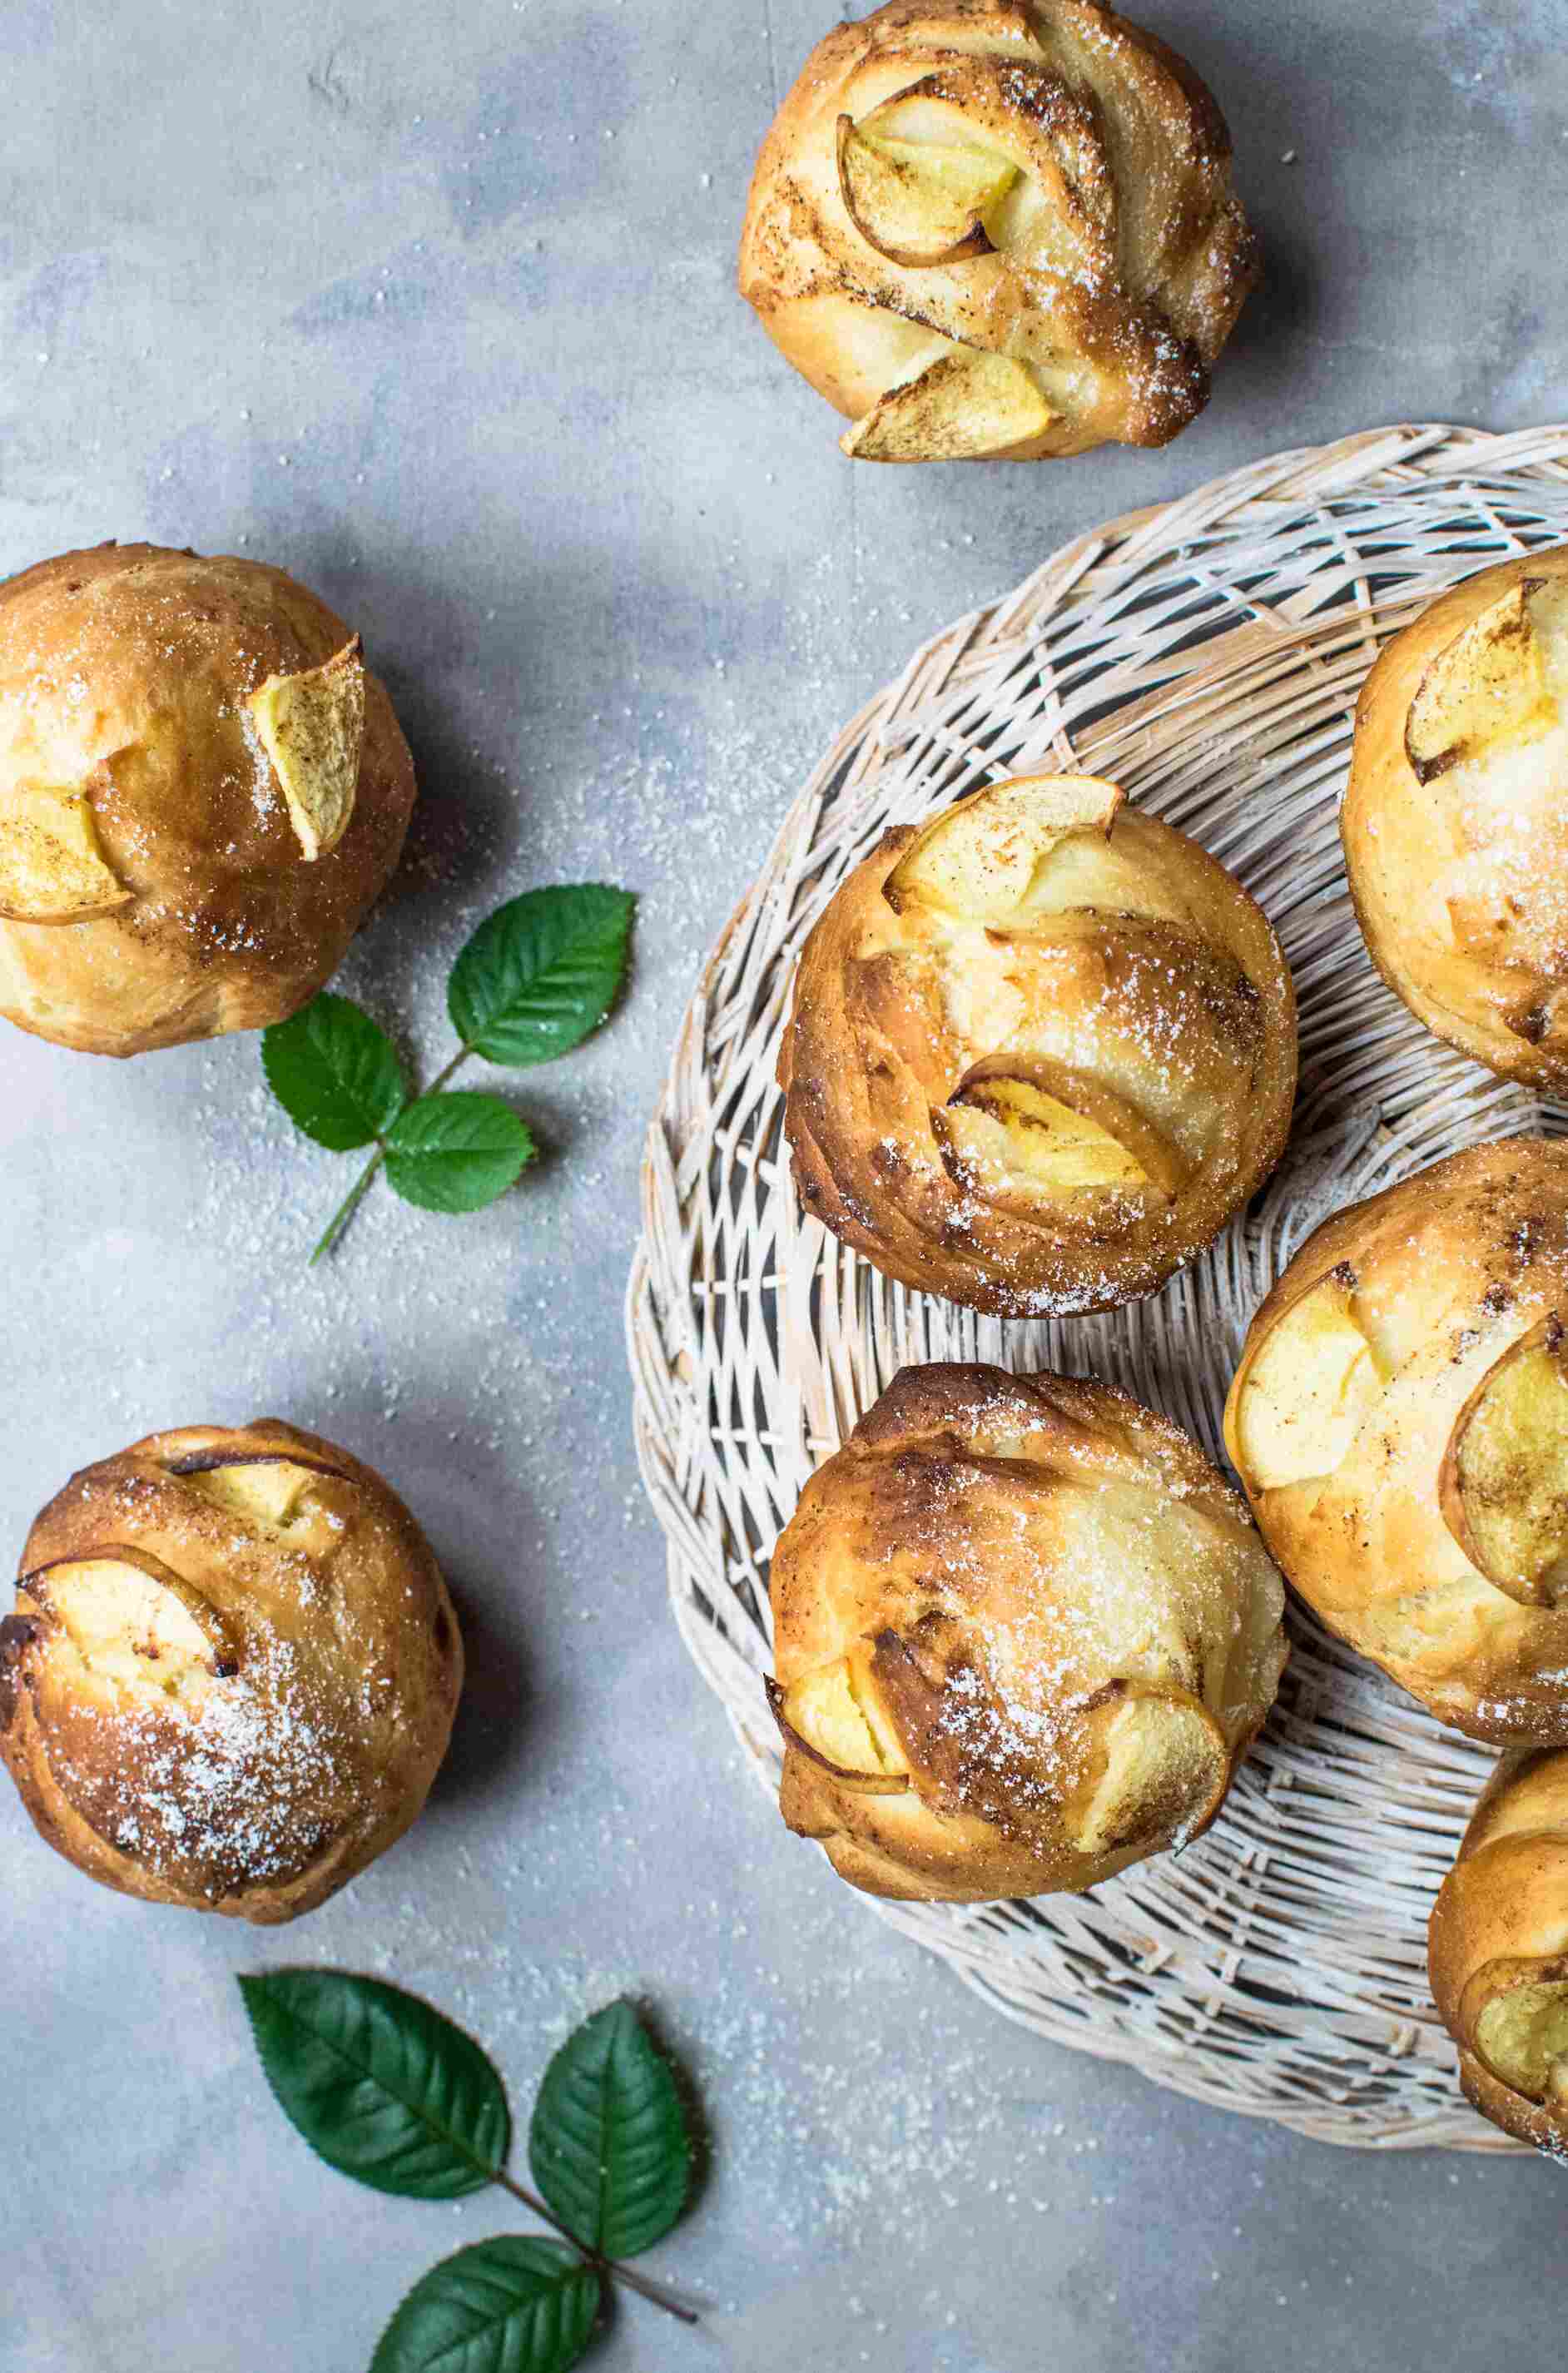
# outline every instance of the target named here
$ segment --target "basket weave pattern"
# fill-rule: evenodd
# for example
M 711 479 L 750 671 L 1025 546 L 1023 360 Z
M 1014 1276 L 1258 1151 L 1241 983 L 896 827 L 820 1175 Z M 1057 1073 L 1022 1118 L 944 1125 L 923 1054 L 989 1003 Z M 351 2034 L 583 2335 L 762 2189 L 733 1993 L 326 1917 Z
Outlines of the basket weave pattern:
M 848 724 L 793 805 L 763 871 L 713 952 L 685 1019 L 647 1149 L 643 1229 L 626 1303 L 639 1462 L 668 1541 L 670 1596 L 685 1642 L 770 1787 L 780 1761 L 760 1681 L 770 1662 L 766 1560 L 804 1480 L 906 1362 L 957 1358 L 1097 1374 L 1167 1414 L 1219 1457 L 1223 1401 L 1248 1316 L 1305 1236 L 1325 1215 L 1455 1150 L 1527 1128 L 1558 1133 L 1568 1117 L 1437 1044 L 1376 980 L 1349 906 L 1336 825 L 1358 687 L 1380 646 L 1440 590 L 1486 564 L 1568 538 L 1568 427 L 1504 438 L 1406 426 L 1275 458 L 1070 543 L 1006 601 L 956 622 Z M 1251 1210 L 1156 1298 L 1096 1318 L 1002 1323 L 909 1292 L 883 1279 L 796 1208 L 773 1076 L 795 957 L 827 899 L 882 834 L 992 779 L 1061 766 L 1112 776 L 1140 807 L 1191 832 L 1260 900 L 1283 941 L 1300 999 L 1302 1086 L 1286 1160 Z M 875 1904 L 877 1914 L 941 1954 L 1002 2012 L 1055 2040 L 1131 2063 L 1177 2090 L 1342 2144 L 1515 2148 L 1464 2107 L 1425 1981 L 1425 1917 L 1491 1762 L 1328 1637 L 1293 1600 L 1293 1655 L 1276 1708 L 1213 1829 L 1181 1854 L 1141 1864 L 1087 1895 L 981 1906 Z

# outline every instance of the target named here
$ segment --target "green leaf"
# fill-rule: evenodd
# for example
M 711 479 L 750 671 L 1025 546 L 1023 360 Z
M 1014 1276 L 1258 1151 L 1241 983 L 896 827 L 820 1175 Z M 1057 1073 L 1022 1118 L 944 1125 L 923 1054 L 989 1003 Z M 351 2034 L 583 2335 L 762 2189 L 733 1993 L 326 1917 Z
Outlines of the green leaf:
M 609 1011 L 624 976 L 634 900 L 629 894 L 602 884 L 554 886 L 525 893 L 504 905 L 476 930 L 454 964 L 447 993 L 451 1019 L 464 1046 L 494 1063 L 517 1067 L 535 1065 L 567 1054 L 602 1023 Z
M 376 2347 L 369 2373 L 565 2373 L 579 2359 L 592 2332 L 600 2306 L 600 2277 L 568 2244 L 530 2238 L 502 2236 L 459 2250 L 432 2268 L 403 2300 Z
M 584 2245 L 614 2259 L 635 2256 L 661 2238 L 680 2217 L 689 2189 L 693 2149 L 670 2064 L 650 2040 L 629 2003 L 620 2001 L 595 2015 L 575 2032 L 549 2063 L 534 2108 L 528 2140 L 534 2181 L 555 2215 Z
M 263 1035 L 263 1063 L 268 1084 L 297 1127 L 316 1142 L 336 1151 L 369 1145 L 388 1129 L 404 1105 L 406 1092 L 397 1052 L 380 1027 L 352 999 L 323 991 L 289 1019 L 267 1028 Z
M 490 1204 L 510 1186 L 535 1151 L 532 1137 L 521 1120 L 497 1097 L 455 1089 L 424 1097 L 406 1108 L 387 1135 L 386 1174 L 390 1184 L 404 1199 L 427 1210 L 446 1213 L 470 1212 Z
M 281 2108 L 302 2137 L 329 2165 L 373 2189 L 411 2198 L 451 2199 L 483 2188 L 509 2152 L 510 2119 L 500 2078 L 482 2051 L 456 2026 L 409 1993 L 368 1978 L 299 1968 L 285 1968 L 239 1979 L 266 2078 Z

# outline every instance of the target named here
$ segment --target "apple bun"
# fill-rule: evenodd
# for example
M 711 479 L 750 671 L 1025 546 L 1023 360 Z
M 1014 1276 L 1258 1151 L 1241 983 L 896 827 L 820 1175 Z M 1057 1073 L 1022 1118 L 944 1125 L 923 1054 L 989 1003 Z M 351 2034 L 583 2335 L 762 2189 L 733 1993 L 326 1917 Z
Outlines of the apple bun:
M 852 424 L 841 445 L 850 457 L 885 462 L 1067 457 L 1108 442 L 1164 446 L 1204 408 L 1213 365 L 1260 270 L 1257 242 L 1232 189 L 1230 136 L 1213 98 L 1185 60 L 1099 0 L 892 0 L 862 22 L 841 24 L 818 44 L 779 110 L 755 166 L 739 255 L 739 288 L 786 359 Z
M 813 1476 L 772 1556 L 775 1676 L 767 1689 L 786 1745 L 779 1808 L 790 1829 L 821 1842 L 841 1878 L 874 1896 L 968 1901 L 1086 1888 L 1135 1861 L 1191 1840 L 1215 1818 L 1236 1766 L 1270 1710 L 1286 1658 L 1281 1585 L 1241 1502 L 1186 1435 L 1125 1396 L 1094 1382 L 1012 1374 L 990 1365 L 935 1364 L 903 1369 L 837 1453 Z
M 1495 1072 L 1551 1092 L 1568 1086 L 1568 546 L 1482 570 L 1441 598 L 1389 643 L 1366 678 L 1358 704 L 1351 775 L 1341 813 L 1341 836 L 1352 896 L 1370 954 L 1387 983 L 1429 1030 Z
M 248 559 L 112 544 L 45 561 L 0 585 L 0 1012 L 23 1028 L 72 1048 L 120 1056 L 274 1023 L 295 1011 L 328 979 L 397 862 L 415 793 L 412 760 L 383 684 L 364 667 L 358 637 L 313 594 L 279 570 Z
M 1116 786 L 1087 777 L 1034 777 L 991 786 L 942 812 L 924 826 L 894 829 L 838 890 L 802 949 L 778 1069 L 796 1186 L 805 1206 L 842 1239 L 903 1283 L 1007 1317 L 1104 1310 L 1153 1292 L 1202 1249 L 1265 1179 L 1285 1144 L 1297 1073 L 1294 1000 L 1285 959 L 1263 914 L 1221 865 L 1185 835 L 1127 806 Z
M 395 1841 L 417 1816 L 446 1749 L 463 1673 L 462 1647 L 443 1578 L 417 1525 L 381 1477 L 333 1444 L 275 1420 L 231 1429 L 195 1426 L 153 1435 L 76 1475 L 38 1516 L 26 1544 L 14 1613 L 0 1622 L 0 1752 L 42 1838 L 93 1879 L 146 1900 L 279 1923 L 320 1905 Z
M 1429 1968 L 1434 2001 L 1459 2051 L 1460 2084 L 1472 2105 L 1504 2131 L 1568 2165 L 1568 1749 L 1515 1750 L 1503 1758 L 1480 1800 L 1455 1862 L 1439 1892 L 1429 1926 Z
M 1226 1406 L 1225 1442 L 1274 1558 L 1325 1623 L 1447 1724 L 1490 1743 L 1568 1744 L 1568 1143 L 1522 1137 L 1456 1154 L 1330 1219 L 1305 1242 L 1253 1318 Z

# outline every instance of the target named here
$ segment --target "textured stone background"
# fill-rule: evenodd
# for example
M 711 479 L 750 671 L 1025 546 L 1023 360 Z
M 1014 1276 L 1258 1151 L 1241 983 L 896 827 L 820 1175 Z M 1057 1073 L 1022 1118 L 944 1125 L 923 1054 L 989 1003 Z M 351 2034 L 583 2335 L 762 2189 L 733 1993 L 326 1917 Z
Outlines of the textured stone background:
M 245 550 L 288 565 L 358 622 L 410 730 L 425 792 L 402 894 L 365 936 L 344 976 L 432 1070 L 442 1058 L 444 961 L 500 895 L 549 878 L 616 878 L 643 893 L 634 996 L 590 1052 L 518 1091 L 551 1159 L 490 1214 L 447 1223 L 375 1198 L 333 1266 L 307 1274 L 303 1255 L 347 1176 L 269 1110 L 250 1039 L 106 1066 L 7 1035 L 0 1055 L 10 1385 L 0 1446 L 0 1514 L 8 1549 L 65 1471 L 155 1425 L 281 1411 L 385 1464 L 427 1525 L 462 1599 L 474 1675 L 451 1767 L 412 1838 L 310 1924 L 277 1935 L 132 1906 L 77 1879 L 0 1800 L 8 2010 L 0 2031 L 0 2185 L 11 2204 L 0 2365 L 25 2373 L 355 2373 L 403 2288 L 442 2250 L 515 2222 L 486 2196 L 448 2210 L 381 2201 L 321 2169 L 282 2123 L 257 2075 L 230 1972 L 298 1958 L 387 1971 L 466 2018 L 500 2058 L 520 2107 L 568 2023 L 622 1989 L 649 1995 L 708 2105 L 713 2164 L 696 2212 L 655 2262 L 710 2298 L 716 2349 L 629 2304 L 594 2361 L 606 2373 L 999 2373 L 1476 2367 L 1560 2353 L 1562 2184 L 1544 2164 L 1342 2154 L 1181 2103 L 1140 2078 L 1022 2036 L 866 1915 L 769 1814 L 676 1641 L 631 1455 L 619 1315 L 643 1122 L 698 961 L 819 747 L 927 633 L 1019 579 L 1068 533 L 1275 449 L 1408 416 L 1522 426 L 1562 414 L 1568 100 L 1561 0 L 1150 2 L 1149 16 L 1221 94 L 1271 261 L 1201 421 L 1172 450 L 1029 469 L 850 470 L 819 403 L 779 365 L 730 286 L 746 172 L 773 103 L 832 16 L 825 0 L 654 9 L 644 0 L 10 0 L 0 18 L 0 572 L 107 534 Z

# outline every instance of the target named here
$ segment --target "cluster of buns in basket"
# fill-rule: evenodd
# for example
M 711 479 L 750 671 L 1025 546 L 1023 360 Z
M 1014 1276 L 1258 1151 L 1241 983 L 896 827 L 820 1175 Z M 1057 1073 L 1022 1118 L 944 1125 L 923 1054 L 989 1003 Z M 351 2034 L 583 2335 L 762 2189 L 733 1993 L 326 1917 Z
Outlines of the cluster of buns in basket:
M 1225 1442 L 1256 1517 L 1183 1433 L 1102 1385 L 955 1364 L 904 1371 L 808 1486 L 773 1556 L 774 1707 L 785 1740 L 781 1808 L 853 1884 L 883 1895 L 964 1900 L 1085 1886 L 1206 1826 L 1269 1709 L 1286 1657 L 1278 1564 L 1323 1620 L 1448 1723 L 1507 1750 L 1433 1914 L 1432 1981 L 1472 2099 L 1513 2133 L 1568 2150 L 1568 1150 L 1521 1138 L 1456 1157 L 1338 1217 L 1305 1243 L 1253 1319 L 1225 1409 Z M 1293 983 L 1269 921 L 1212 856 L 1084 776 L 999 782 L 884 841 L 837 891 L 802 952 L 778 1073 L 802 1204 L 889 1277 L 1006 1319 L 1100 1311 L 1155 1292 L 1241 1210 L 1283 1151 L 1297 1078 Z M 1100 0 L 895 0 L 817 45 L 759 154 L 741 241 L 740 285 L 779 351 L 850 423 L 840 442 L 856 461 L 1036 460 L 1169 440 L 1192 420 L 1259 266 L 1218 106 L 1188 63 Z M 1366 678 L 1341 828 L 1352 895 L 1376 966 L 1428 1027 L 1498 1073 L 1549 1091 L 1568 1077 L 1568 552 L 1481 572 L 1409 623 Z
M 1321 1620 L 1450 1725 L 1505 1750 L 1432 1915 L 1432 1981 L 1472 2100 L 1513 2133 L 1568 2152 L 1568 1143 L 1521 1136 L 1457 1154 L 1333 1217 L 1304 1244 L 1251 1320 L 1225 1408 L 1224 1438 L 1246 1502 L 1179 1430 L 1104 1385 L 970 1363 L 905 1368 L 809 1484 L 773 1555 L 774 1708 L 785 1741 L 781 1809 L 852 1884 L 880 1895 L 969 1900 L 1085 1887 L 1208 1826 L 1270 1706 L 1286 1658 L 1281 1569 Z M 1266 917 L 1216 859 L 1096 777 L 1052 776 L 997 782 L 883 839 L 833 894 L 801 952 L 778 1071 L 802 1205 L 890 1278 L 1006 1319 L 1102 1311 L 1154 1292 L 1243 1210 L 1283 1151 L 1296 1080 L 1296 1028 L 1290 971 Z M 1341 831 L 1352 892 L 1378 968 L 1431 1028 L 1497 1072 L 1548 1089 L 1568 1083 L 1568 848 L 1559 841 L 1568 772 L 1568 548 L 1480 572 L 1422 612 L 1388 644 L 1362 690 Z

